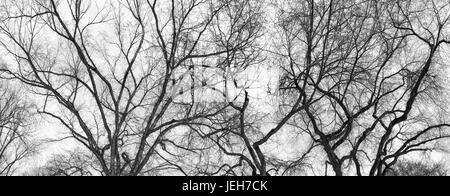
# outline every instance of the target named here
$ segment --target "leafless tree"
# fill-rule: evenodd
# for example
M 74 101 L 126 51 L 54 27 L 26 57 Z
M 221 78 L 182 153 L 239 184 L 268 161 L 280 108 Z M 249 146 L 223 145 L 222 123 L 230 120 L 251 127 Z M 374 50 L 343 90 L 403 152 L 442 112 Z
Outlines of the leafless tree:
M 297 101 L 291 100 L 300 100 L 301 109 L 291 118 L 290 125 L 302 132 L 309 134 L 313 141 L 320 145 L 326 158 L 325 168 L 331 167 L 336 175 L 352 174 L 361 175 L 384 175 L 402 156 L 415 152 L 433 150 L 433 142 L 449 137 L 447 119 L 441 103 L 442 75 L 439 75 L 442 49 L 450 42 L 447 33 L 450 7 L 448 2 L 427 0 L 423 1 L 345 1 L 325 0 L 323 1 L 302 1 L 285 6 L 280 13 L 280 26 L 284 36 L 279 56 L 285 61 L 280 66 L 284 74 L 281 79 L 280 88 L 288 103 L 288 111 L 292 108 L 296 108 Z
M 16 79 L 29 86 L 41 100 L 39 113 L 55 119 L 65 127 L 70 133 L 67 138 L 73 138 L 92 152 L 98 161 L 105 175 L 140 175 L 167 163 L 161 148 L 168 145 L 177 148 L 183 148 L 171 138 L 184 133 L 189 124 L 218 114 L 228 106 L 216 107 L 215 97 L 223 97 L 223 92 L 218 89 L 223 85 L 225 73 L 230 73 L 227 62 L 236 61 L 253 54 L 253 44 L 258 37 L 258 24 L 253 16 L 248 15 L 259 1 L 230 0 L 176 0 L 170 1 L 146 0 L 108 0 L 104 1 L 78 0 L 61 1 L 55 0 L 38 0 L 28 1 L 18 0 L 11 2 L 2 1 L 0 32 L 1 44 L 15 62 L 1 71 L 12 79 Z
M 232 2 L 232 6 L 226 8 L 225 20 L 221 20 L 221 25 L 238 27 L 239 33 L 230 35 L 221 27 L 215 29 L 215 34 L 224 35 L 226 39 L 220 41 L 220 45 L 229 46 L 240 42 L 241 36 L 248 40 L 246 50 L 236 50 L 230 51 L 220 60 L 220 64 L 215 67 L 221 73 L 214 79 L 220 83 L 210 83 L 203 80 L 201 86 L 206 86 L 215 93 L 209 96 L 218 97 L 209 102 L 211 109 L 217 111 L 216 115 L 207 116 L 187 125 L 187 131 L 181 134 L 171 136 L 172 140 L 166 139 L 161 142 L 161 151 L 157 154 L 164 160 L 160 167 L 149 169 L 144 173 L 154 173 L 158 174 L 162 171 L 169 169 L 179 174 L 186 175 L 254 175 L 258 172 L 255 166 L 256 157 L 249 158 L 247 152 L 253 153 L 253 147 L 249 147 L 248 138 L 244 132 L 249 132 L 253 130 L 241 129 L 240 126 L 246 124 L 242 120 L 248 119 L 240 116 L 242 110 L 237 105 L 248 104 L 248 91 L 251 86 L 252 81 L 247 75 L 257 75 L 249 70 L 259 66 L 264 60 L 261 53 L 259 37 L 263 36 L 263 21 L 262 2 L 256 1 Z M 240 153 L 235 153 L 235 149 L 241 149 Z M 228 147 L 232 148 L 230 152 Z
M 22 101 L 20 96 L 15 92 L 2 84 L 0 87 L 0 176 L 7 176 L 17 174 L 18 166 L 20 162 L 35 154 L 37 147 L 36 143 L 33 142 L 32 133 L 29 124 L 31 121 L 31 115 L 29 111 L 29 106 Z

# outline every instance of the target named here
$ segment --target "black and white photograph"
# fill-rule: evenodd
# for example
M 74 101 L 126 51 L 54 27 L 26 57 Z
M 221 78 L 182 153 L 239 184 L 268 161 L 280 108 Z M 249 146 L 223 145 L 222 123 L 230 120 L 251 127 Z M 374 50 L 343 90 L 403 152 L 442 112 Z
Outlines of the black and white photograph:
M 0 0 L 0 176 L 79 176 L 115 176 L 188 177 L 172 188 L 181 191 L 231 192 L 237 190 L 268 191 L 273 177 L 334 176 L 448 176 L 450 170 L 450 0 Z M 217 177 L 227 177 L 223 184 L 212 181 Z M 233 181 L 234 177 L 251 177 L 246 181 Z

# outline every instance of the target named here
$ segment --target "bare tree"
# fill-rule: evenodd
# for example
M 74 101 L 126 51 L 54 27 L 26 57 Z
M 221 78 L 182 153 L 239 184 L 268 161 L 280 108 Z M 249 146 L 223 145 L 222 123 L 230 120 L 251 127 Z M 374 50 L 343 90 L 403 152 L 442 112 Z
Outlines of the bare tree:
M 302 132 L 309 134 L 313 141 L 320 145 L 326 158 L 325 169 L 330 165 L 336 175 L 352 174 L 361 175 L 382 175 L 398 162 L 399 158 L 412 152 L 433 150 L 433 142 L 449 137 L 447 119 L 444 114 L 446 109 L 435 103 L 444 103 L 440 98 L 442 78 L 439 74 L 441 49 L 450 41 L 445 29 L 448 29 L 448 2 L 434 1 L 307 1 L 295 3 L 282 9 L 280 24 L 285 42 L 280 46 L 282 53 L 278 55 L 285 60 L 281 67 L 284 73 L 280 83 L 282 92 L 287 98 L 289 108 L 293 108 L 297 96 L 303 96 L 302 108 L 292 119 L 290 124 Z
M 41 100 L 39 113 L 57 120 L 69 131 L 67 138 L 73 138 L 92 152 L 98 161 L 105 175 L 141 175 L 168 162 L 161 151 L 162 143 L 178 148 L 183 148 L 170 137 L 185 133 L 189 124 L 218 114 L 228 106 L 216 107 L 213 101 L 218 97 L 223 97 L 223 91 L 219 91 L 219 87 L 223 85 L 227 62 L 239 60 L 253 53 L 253 44 L 258 37 L 258 24 L 253 17 L 246 16 L 252 11 L 253 4 L 258 5 L 258 1 L 228 0 L 221 1 L 205 0 L 195 0 L 151 1 L 137 0 L 103 1 L 97 5 L 97 1 L 81 0 L 60 1 L 56 0 L 43 0 L 21 1 L 2 2 L 0 31 L 1 43 L 15 62 L 2 71 L 12 79 L 16 79 L 29 86 Z
M 248 120 L 245 116 L 240 117 L 242 110 L 237 106 L 242 104 L 248 107 L 249 91 L 254 81 L 249 75 L 258 75 L 250 71 L 261 64 L 264 60 L 261 53 L 259 37 L 263 36 L 263 21 L 262 2 L 255 1 L 232 2 L 220 20 L 221 25 L 238 27 L 239 32 L 228 36 L 222 27 L 215 29 L 215 34 L 226 35 L 223 40 L 219 41 L 222 45 L 227 47 L 237 44 L 242 37 L 248 40 L 246 50 L 236 50 L 230 51 L 220 59 L 220 64 L 214 68 L 220 72 L 212 80 L 220 81 L 215 83 L 203 80 L 201 85 L 207 87 L 214 92 L 212 96 L 217 97 L 210 102 L 210 108 L 217 111 L 216 115 L 205 117 L 187 125 L 187 131 L 181 134 L 171 136 L 172 140 L 166 139 L 161 142 L 162 149 L 158 155 L 165 161 L 160 166 L 146 171 L 150 173 L 157 173 L 169 169 L 179 174 L 186 175 L 256 175 L 261 168 L 254 167 L 260 161 L 249 156 L 253 153 L 253 147 L 249 146 L 249 139 L 244 132 L 252 132 L 247 134 L 253 135 L 252 130 L 243 129 L 239 127 L 249 124 L 241 120 Z
M 18 94 L 7 87 L 2 85 L 0 88 L 0 176 L 8 176 L 17 174 L 18 166 L 20 162 L 33 155 L 34 155 L 37 149 L 37 145 L 32 140 L 32 133 L 29 124 L 31 121 L 31 115 L 29 111 L 29 106 L 23 102 Z

